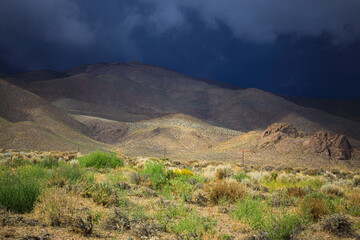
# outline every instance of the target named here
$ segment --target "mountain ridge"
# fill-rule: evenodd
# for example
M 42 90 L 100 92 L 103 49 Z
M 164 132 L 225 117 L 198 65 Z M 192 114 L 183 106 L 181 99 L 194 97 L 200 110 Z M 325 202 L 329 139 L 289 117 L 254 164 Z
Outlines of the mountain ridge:
M 52 102 L 56 102 L 58 107 L 68 109 L 61 105 L 61 99 L 67 99 L 69 103 L 78 101 L 87 103 L 90 107 L 94 105 L 115 108 L 120 111 L 117 115 L 107 115 L 109 119 L 119 120 L 122 113 L 137 116 L 137 120 L 158 117 L 170 114 L 181 113 L 196 117 L 214 125 L 241 131 L 249 131 L 257 129 L 264 129 L 273 122 L 286 121 L 293 124 L 301 130 L 313 133 L 318 130 L 325 129 L 348 135 L 353 138 L 360 139 L 360 123 L 333 115 L 316 109 L 300 106 L 278 95 L 254 88 L 242 89 L 225 89 L 176 72 L 165 68 L 137 62 L 133 63 L 100 63 L 81 66 L 68 71 L 69 77 L 28 83 L 23 87 Z M 81 106 L 74 106 L 70 111 L 82 113 Z M 92 113 L 101 117 L 103 113 Z

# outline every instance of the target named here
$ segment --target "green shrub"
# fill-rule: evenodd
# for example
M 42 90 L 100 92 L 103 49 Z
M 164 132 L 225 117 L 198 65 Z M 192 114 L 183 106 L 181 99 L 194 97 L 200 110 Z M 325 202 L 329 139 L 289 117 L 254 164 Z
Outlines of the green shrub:
M 210 217 L 205 216 L 201 216 L 194 211 L 192 211 L 180 219 L 177 223 L 172 226 L 172 231 L 178 234 L 179 234 L 182 239 L 201 239 L 202 234 L 205 232 L 213 230 L 213 228 L 217 225 L 216 220 L 215 220 Z
M 326 215 L 330 213 L 331 209 L 333 209 L 333 205 L 332 205 L 330 200 L 327 196 L 320 192 L 313 192 L 315 193 L 308 194 L 304 199 L 300 207 L 306 219 L 318 221 L 317 220 L 321 217 Z
M 213 218 L 204 214 L 200 214 L 194 209 L 189 208 L 182 203 L 178 205 L 171 204 L 160 203 L 160 209 L 155 213 L 154 217 L 157 221 L 161 229 L 166 232 L 170 232 L 175 233 L 179 235 L 181 239 L 201 239 L 203 233 L 208 232 L 213 232 L 216 225 L 217 224 L 216 219 Z
M 82 196 L 92 198 L 95 203 L 105 206 L 112 206 L 118 204 L 119 196 L 119 195 L 116 188 L 112 185 L 106 182 L 107 183 L 94 183 L 87 187 L 84 192 L 81 193 Z
M 131 183 L 138 185 L 147 185 L 151 184 L 150 179 L 150 174 L 139 172 L 134 171 L 129 173 L 129 179 Z
M 230 240 L 233 239 L 231 235 L 226 233 L 222 233 L 224 234 L 220 234 L 219 238 L 220 236 L 220 239 L 226 240 Z
M 86 167 L 94 167 L 100 169 L 109 167 L 112 168 L 120 167 L 124 166 L 124 162 L 123 159 L 119 158 L 114 154 L 97 151 L 95 151 L 89 155 L 79 158 L 79 164 Z
M 152 161 L 148 161 L 145 166 L 143 173 L 148 174 L 150 175 L 150 179 L 153 185 L 157 190 L 167 182 L 167 173 L 164 164 L 161 162 Z
M 166 232 L 171 230 L 172 225 L 177 217 L 182 213 L 180 212 L 185 212 L 186 210 L 183 204 L 181 204 L 178 206 L 171 204 L 167 205 L 163 204 L 160 204 L 160 209 L 155 214 L 155 218 L 157 221 L 161 229 Z
M 233 178 L 239 182 L 242 182 L 244 178 L 245 179 L 251 180 L 251 178 L 247 175 L 244 173 L 238 173 L 236 174 L 235 174 L 231 177 Z
M 71 183 L 75 183 L 79 180 L 80 180 L 83 174 L 85 174 L 85 169 L 83 169 L 80 167 L 76 165 L 73 166 L 69 164 L 65 163 L 66 164 L 62 164 L 56 171 L 53 176 L 52 181 L 53 184 L 58 186 L 62 186 L 67 181 L 69 181 Z
M 0 205 L 5 207 L 9 210 L 17 213 L 21 213 L 30 212 L 33 208 L 36 200 L 40 194 L 42 189 L 44 185 L 44 182 L 42 178 L 46 178 L 46 172 L 42 169 L 36 167 L 30 166 L 25 168 L 17 170 L 19 172 L 14 172 L 10 170 L 4 170 L 0 172 Z
M 31 165 L 32 163 L 29 161 L 22 158 L 17 158 L 13 160 L 10 165 L 11 167 L 16 168 L 27 165 Z
M 264 202 L 259 198 L 255 199 L 252 199 L 248 197 L 243 202 L 239 201 L 232 215 L 235 218 L 249 224 L 253 229 L 257 230 L 261 230 L 262 232 L 266 232 L 266 236 L 270 239 L 289 239 L 289 238 L 296 228 L 300 226 L 303 222 L 299 215 L 290 212 L 285 210 L 280 210 L 280 212 L 274 212 L 272 207 L 268 204 Z
M 322 176 L 313 176 L 315 177 L 310 177 L 300 180 L 299 184 L 303 187 L 310 187 L 314 189 L 319 189 L 326 183 L 326 179 Z
M 173 179 L 169 180 L 169 183 L 171 191 L 175 196 L 179 196 L 182 200 L 187 202 L 191 201 L 193 193 L 194 193 L 195 189 L 196 189 L 194 185 L 191 184 L 188 180 L 186 176 L 180 176 Z
M 276 214 L 274 212 L 270 212 L 265 218 L 264 224 L 262 228 L 262 230 L 266 232 L 269 239 L 279 239 L 277 240 L 285 239 L 289 239 L 290 237 L 294 232 L 294 230 L 302 225 L 302 221 L 299 215 L 286 212 L 287 211 L 280 211 L 280 213 Z
M 264 224 L 265 205 L 262 201 L 261 199 L 252 199 L 248 197 L 243 202 L 239 201 L 233 213 L 232 212 L 233 217 L 237 219 L 245 222 L 249 224 L 252 228 L 256 229 L 260 229 Z
M 136 206 L 132 206 L 130 216 L 130 218 L 134 221 L 138 222 L 142 221 L 146 221 L 150 218 L 149 217 L 145 211 L 144 207 L 140 205 L 134 205 Z
M 48 157 L 47 157 L 40 162 L 39 163 L 38 165 L 45 168 L 52 169 L 57 168 L 59 165 L 59 161 L 56 159 L 50 156 Z

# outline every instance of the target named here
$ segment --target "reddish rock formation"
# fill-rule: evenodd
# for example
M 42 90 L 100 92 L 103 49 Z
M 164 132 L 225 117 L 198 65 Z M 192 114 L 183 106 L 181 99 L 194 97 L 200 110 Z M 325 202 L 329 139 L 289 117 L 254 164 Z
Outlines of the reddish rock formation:
M 264 137 L 265 137 L 276 134 L 284 135 L 295 138 L 299 136 L 299 134 L 298 130 L 294 127 L 288 124 L 282 123 L 275 123 L 271 125 L 264 131 L 263 136 Z
M 290 137 L 295 138 L 303 135 L 301 134 L 300 134 L 296 128 L 288 124 L 282 123 L 275 123 L 271 125 L 263 132 L 262 137 L 263 139 L 260 144 L 261 147 L 265 147 L 270 144 L 274 144 L 278 142 L 285 137 Z
M 327 131 L 319 131 L 313 135 L 310 141 L 310 148 L 316 153 L 321 154 L 335 158 L 339 160 L 347 160 L 351 158 L 351 154 L 353 149 L 351 145 L 345 136 L 331 132 Z

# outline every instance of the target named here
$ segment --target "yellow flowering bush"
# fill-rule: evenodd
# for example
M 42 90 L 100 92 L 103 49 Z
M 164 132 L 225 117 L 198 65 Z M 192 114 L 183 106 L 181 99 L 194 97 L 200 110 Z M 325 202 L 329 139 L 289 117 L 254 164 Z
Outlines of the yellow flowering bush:
M 187 169 L 180 169 L 176 168 L 174 171 L 175 174 L 180 175 L 184 175 L 193 176 L 194 174 L 194 173 Z

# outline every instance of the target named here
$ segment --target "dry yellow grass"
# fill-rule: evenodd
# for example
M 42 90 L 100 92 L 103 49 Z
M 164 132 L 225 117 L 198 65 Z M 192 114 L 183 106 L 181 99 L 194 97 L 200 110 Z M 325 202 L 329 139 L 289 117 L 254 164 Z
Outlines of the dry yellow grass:
M 240 184 L 235 181 L 216 180 L 215 182 L 208 183 L 206 190 L 209 194 L 210 199 L 213 203 L 217 204 L 218 203 L 220 199 L 224 198 L 228 201 L 233 203 L 244 198 L 246 193 L 246 191 L 244 187 Z
M 359 188 L 355 188 L 352 192 L 349 193 L 348 198 L 348 204 L 351 205 L 356 206 L 360 208 L 360 190 Z

